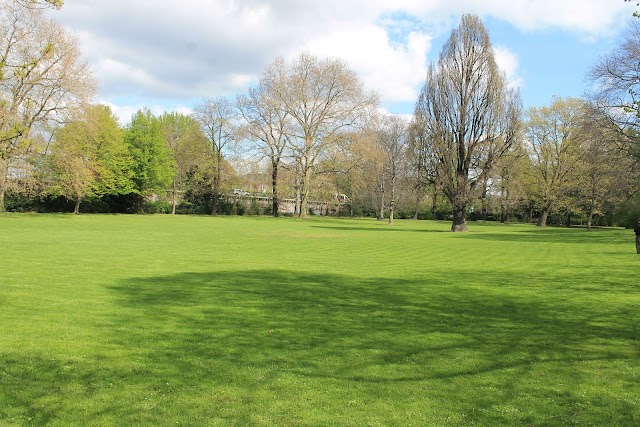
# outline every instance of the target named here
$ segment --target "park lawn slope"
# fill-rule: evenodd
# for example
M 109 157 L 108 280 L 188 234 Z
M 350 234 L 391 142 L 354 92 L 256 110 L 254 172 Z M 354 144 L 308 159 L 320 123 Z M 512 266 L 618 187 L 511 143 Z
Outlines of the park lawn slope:
M 0 214 L 0 307 L 0 425 L 59 425 L 371 426 L 564 425 L 640 425 L 640 303 L 638 273 L 640 259 L 634 252 L 632 232 L 618 229 L 542 229 L 526 225 L 470 224 L 470 233 L 449 233 L 450 223 L 399 221 L 393 226 L 367 219 L 312 218 L 306 222 L 290 218 L 157 216 L 45 215 Z

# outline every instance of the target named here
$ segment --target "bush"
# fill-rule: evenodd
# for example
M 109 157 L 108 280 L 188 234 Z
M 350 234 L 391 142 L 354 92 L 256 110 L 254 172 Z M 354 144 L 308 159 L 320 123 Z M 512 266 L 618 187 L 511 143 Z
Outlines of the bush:
M 638 197 L 629 200 L 625 203 L 613 214 L 611 219 L 613 223 L 628 228 L 633 228 L 637 224 L 640 217 L 640 197 Z
M 162 200 L 152 201 L 145 202 L 143 208 L 143 212 L 149 214 L 168 214 L 172 212 L 172 206 L 169 202 Z
M 61 196 L 41 195 L 28 195 L 23 193 L 13 192 L 7 192 L 5 195 L 5 209 L 9 212 L 37 212 L 41 213 L 64 212 L 73 212 L 74 203 Z
M 263 215 L 265 211 L 265 208 L 264 208 L 258 204 L 255 200 L 252 200 L 248 209 L 247 214 L 252 215 Z

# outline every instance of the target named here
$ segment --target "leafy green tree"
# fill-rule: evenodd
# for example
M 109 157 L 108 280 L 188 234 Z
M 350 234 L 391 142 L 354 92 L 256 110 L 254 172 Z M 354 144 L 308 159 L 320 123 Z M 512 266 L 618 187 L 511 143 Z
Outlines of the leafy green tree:
M 32 148 L 34 140 L 32 128 L 46 128 L 52 121 L 59 122 L 67 119 L 89 99 L 95 86 L 87 64 L 81 62 L 81 55 L 76 39 L 67 34 L 61 25 L 47 18 L 43 11 L 36 7 L 25 7 L 14 0 L 0 0 L 0 211 L 4 209 L 4 197 L 9 167 L 14 163 L 21 163 Z M 28 5 L 36 4 L 33 0 L 25 0 Z
M 132 159 L 123 139 L 123 132 L 119 126 L 116 118 L 109 107 L 104 105 L 92 105 L 85 110 L 82 116 L 74 120 L 55 132 L 55 139 L 50 160 L 50 164 L 53 175 L 53 185 L 50 191 L 54 194 L 62 195 L 75 202 L 74 213 L 79 213 L 80 204 L 83 199 L 92 196 L 127 194 L 133 190 L 131 178 Z
M 174 172 L 171 187 L 171 194 L 172 214 L 175 214 L 179 193 L 184 191 L 184 187 L 188 178 L 189 174 L 199 167 L 204 168 L 208 160 L 208 143 L 200 127 L 199 122 L 192 117 L 173 112 L 162 114 L 159 118 L 166 145 L 171 154 L 174 168 Z
M 160 120 L 152 114 L 150 110 L 146 108 L 135 113 L 125 131 L 124 139 L 129 149 L 133 161 L 132 168 L 133 193 L 139 196 L 137 202 L 139 212 L 142 208 L 142 202 L 146 199 L 159 193 L 164 194 L 171 183 L 174 175 L 173 162 L 170 151 L 166 146 L 165 140 Z
M 580 133 L 581 121 L 585 106 L 584 101 L 574 98 L 555 98 L 550 106 L 529 109 L 526 130 L 527 149 L 532 162 L 531 171 L 537 184 L 538 192 L 537 197 L 540 204 L 541 213 L 538 220 L 537 226 L 546 226 L 548 217 L 552 209 L 561 201 L 563 196 L 570 193 L 577 184 L 576 180 L 578 176 L 577 170 L 583 154 L 583 137 Z

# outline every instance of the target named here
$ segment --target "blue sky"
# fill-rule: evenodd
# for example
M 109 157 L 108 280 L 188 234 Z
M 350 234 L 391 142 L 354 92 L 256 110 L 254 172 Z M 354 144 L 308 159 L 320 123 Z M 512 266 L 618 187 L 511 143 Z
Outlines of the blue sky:
M 482 2 L 467 0 L 190 0 L 132 0 L 128 1 L 68 0 L 62 9 L 50 13 L 75 34 L 100 86 L 97 100 L 111 106 L 124 125 L 137 109 L 147 106 L 157 113 L 172 111 L 189 112 L 192 106 L 204 97 L 232 96 L 245 92 L 267 65 L 279 56 L 293 58 L 304 50 L 322 57 L 341 57 L 356 71 L 367 88 L 379 92 L 384 110 L 408 115 L 413 109 L 428 63 L 437 59 L 443 44 L 463 13 L 474 13 L 481 17 L 490 34 L 498 61 L 512 85 L 519 87 L 525 107 L 548 105 L 553 96 L 582 96 L 587 86 L 585 75 L 598 58 L 615 46 L 637 5 L 618 0 L 486 0 Z
M 587 86 L 586 75 L 599 57 L 614 48 L 617 41 L 617 36 L 604 37 L 597 40 L 588 40 L 580 35 L 568 31 L 556 30 L 520 31 L 504 21 L 489 19 L 484 22 L 489 31 L 494 45 L 506 46 L 518 57 L 518 74 L 522 80 L 520 89 L 525 107 L 537 107 L 550 103 L 553 95 L 563 96 L 582 97 Z

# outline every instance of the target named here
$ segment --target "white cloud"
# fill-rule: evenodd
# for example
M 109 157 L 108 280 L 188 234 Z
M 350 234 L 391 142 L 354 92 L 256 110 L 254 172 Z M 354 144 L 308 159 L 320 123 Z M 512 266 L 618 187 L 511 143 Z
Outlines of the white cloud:
M 634 5 L 621 1 L 585 0 L 493 0 L 470 2 L 466 0 L 272 0 L 183 0 L 179 2 L 168 0 L 118 2 L 98 0 L 75 0 L 66 2 L 62 10 L 51 13 L 80 37 L 83 49 L 99 80 L 101 98 L 122 106 L 117 100 L 137 98 L 135 107 L 121 106 L 123 120 L 128 120 L 131 110 L 145 103 L 174 105 L 177 100 L 184 99 L 183 104 L 194 98 L 229 95 L 241 92 L 256 79 L 266 65 L 278 56 L 290 56 L 306 49 L 318 55 L 343 58 L 359 75 L 368 88 L 379 92 L 385 103 L 412 102 L 424 78 L 427 53 L 434 38 L 447 33 L 457 22 L 461 13 L 475 13 L 484 19 L 490 17 L 508 22 L 524 31 L 543 31 L 554 29 L 574 33 L 581 39 L 594 39 L 617 32 L 634 10 Z M 498 46 L 496 50 L 497 60 L 513 86 L 524 85 L 518 58 L 508 46 Z
M 490 0 L 471 2 L 467 0 L 398 0 L 393 4 L 397 10 L 405 10 L 412 14 L 426 18 L 433 22 L 441 22 L 450 20 L 452 16 L 458 16 L 464 13 L 471 13 L 476 14 L 484 18 L 489 16 L 506 21 L 521 29 L 531 31 L 545 30 L 553 28 L 562 30 L 580 32 L 583 36 L 598 37 L 611 34 L 619 29 L 623 23 L 625 17 L 629 17 L 633 12 L 635 4 L 621 1 L 585 0 Z
M 430 37 L 425 34 L 412 33 L 408 35 L 408 43 L 404 45 L 393 45 L 388 35 L 383 28 L 371 24 L 362 27 L 330 33 L 309 42 L 302 48 L 322 57 L 335 57 L 343 59 L 352 68 L 356 71 L 368 89 L 379 91 L 383 102 L 398 102 L 414 100 L 417 96 L 416 87 L 423 81 L 426 70 L 426 55 L 430 45 Z
M 504 46 L 493 46 L 494 54 L 496 62 L 500 69 L 505 73 L 509 87 L 514 88 L 522 88 L 524 85 L 524 78 L 519 73 L 519 61 L 517 55 Z

